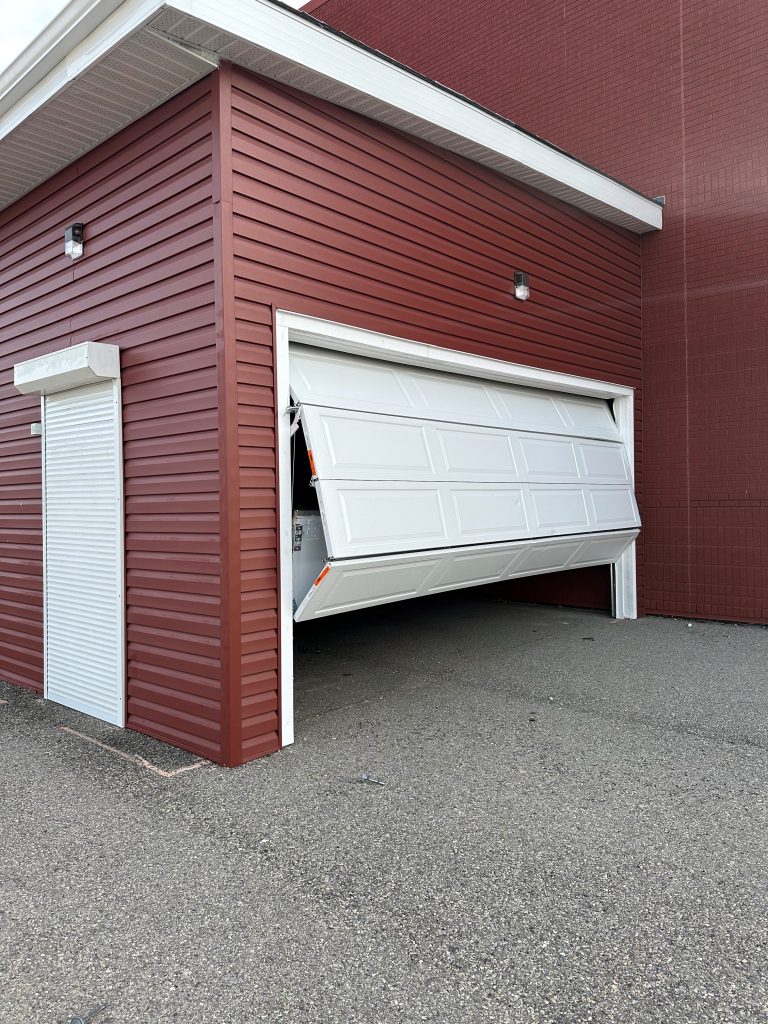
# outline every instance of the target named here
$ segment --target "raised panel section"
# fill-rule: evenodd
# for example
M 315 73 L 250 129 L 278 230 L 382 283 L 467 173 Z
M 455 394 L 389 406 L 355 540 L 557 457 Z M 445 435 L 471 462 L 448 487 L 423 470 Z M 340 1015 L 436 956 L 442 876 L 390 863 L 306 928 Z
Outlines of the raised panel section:
M 530 493 L 533 513 L 533 528 L 548 532 L 573 533 L 588 529 L 590 524 L 583 490 L 579 488 L 550 486 L 532 488 Z
M 581 475 L 577 461 L 575 444 L 571 441 L 539 437 L 526 437 L 520 439 L 520 445 L 523 453 L 526 472 L 529 479 L 536 480 L 558 480 L 569 481 L 578 480 Z
M 593 482 L 607 484 L 612 483 L 631 484 L 630 466 L 623 445 L 582 442 L 577 446 L 580 455 L 585 477 Z
M 540 539 L 471 548 L 434 550 L 429 552 L 361 558 L 329 563 L 327 570 L 306 596 L 295 613 L 295 621 L 303 621 L 421 596 L 548 572 L 616 561 L 638 534 L 635 530 L 561 540 Z
M 336 479 L 496 481 L 565 482 L 581 481 L 591 484 L 630 484 L 629 462 L 621 442 L 602 442 L 520 431 L 509 428 L 493 428 L 311 406 L 302 409 L 302 421 L 319 477 Z
M 598 528 L 616 528 L 625 523 L 627 519 L 635 514 L 635 507 L 634 498 L 630 490 L 613 488 L 603 488 L 590 491 L 590 498 L 593 510 L 593 520 Z
M 302 404 L 475 425 L 601 439 L 619 440 L 619 433 L 607 402 L 600 399 L 567 395 L 535 388 L 510 385 L 444 372 L 440 372 L 294 344 L 291 349 L 290 364 L 291 390 L 295 400 Z
M 329 542 L 329 552 L 336 557 L 342 557 L 360 551 L 412 550 L 416 548 L 440 546 L 449 542 L 444 513 L 444 499 L 438 488 L 411 484 L 339 483 L 331 481 L 319 484 L 320 506 L 324 516 Z
M 524 499 L 523 487 L 499 487 L 487 484 L 474 487 L 458 485 L 451 489 L 456 529 L 456 540 L 460 543 L 475 543 L 480 540 L 489 541 L 507 539 L 526 533 L 528 528 Z
M 319 479 L 316 484 L 330 558 L 335 559 L 367 555 L 425 550 L 430 548 L 495 543 L 529 537 L 579 534 L 606 529 L 629 529 L 640 525 L 632 494 L 608 488 L 599 493 L 597 514 L 588 489 L 582 487 L 517 485 L 448 483 L 423 484 L 399 481 L 339 481 Z M 612 504 L 612 496 L 622 496 Z

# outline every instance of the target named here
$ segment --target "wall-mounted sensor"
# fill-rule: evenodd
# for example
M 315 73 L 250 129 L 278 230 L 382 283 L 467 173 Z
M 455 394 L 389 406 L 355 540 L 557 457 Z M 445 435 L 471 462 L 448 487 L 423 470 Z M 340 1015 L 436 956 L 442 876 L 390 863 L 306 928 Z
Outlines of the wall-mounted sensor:
M 516 299 L 523 301 L 527 300 L 530 296 L 529 275 L 523 272 L 515 272 L 514 277 L 514 283 L 515 287 L 514 294 Z
M 66 228 L 64 236 L 65 240 L 65 244 L 64 248 L 65 254 L 74 260 L 82 256 L 84 249 L 84 223 L 76 223 Z

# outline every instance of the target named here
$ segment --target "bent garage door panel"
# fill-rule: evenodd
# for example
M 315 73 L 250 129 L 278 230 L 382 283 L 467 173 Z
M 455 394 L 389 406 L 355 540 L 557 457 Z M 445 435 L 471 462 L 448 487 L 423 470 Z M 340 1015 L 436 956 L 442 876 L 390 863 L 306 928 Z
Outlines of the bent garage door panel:
M 297 619 L 516 576 L 615 561 L 637 533 L 639 517 L 632 486 L 630 462 L 607 401 L 422 369 L 297 345 L 291 348 L 291 390 L 300 408 L 331 565 L 307 597 L 297 593 Z M 538 543 L 553 537 L 571 538 L 563 544 Z
M 567 569 L 574 569 L 616 561 L 638 534 L 633 530 L 551 540 L 541 539 L 510 544 L 439 550 L 407 555 L 394 555 L 354 559 L 331 562 L 299 606 L 294 617 L 298 622 L 373 606 L 452 590 Z
M 330 558 L 345 558 L 368 554 L 396 553 L 442 547 L 498 542 L 541 536 L 570 535 L 598 530 L 637 527 L 637 512 L 631 493 L 627 489 L 492 483 L 421 484 L 401 481 L 371 482 L 317 480 L 317 487 Z
M 292 345 L 290 357 L 290 387 L 296 398 L 301 404 L 388 414 L 453 423 L 461 423 L 620 441 L 620 435 L 607 403 L 598 399 L 514 385 L 364 358 L 306 346 Z

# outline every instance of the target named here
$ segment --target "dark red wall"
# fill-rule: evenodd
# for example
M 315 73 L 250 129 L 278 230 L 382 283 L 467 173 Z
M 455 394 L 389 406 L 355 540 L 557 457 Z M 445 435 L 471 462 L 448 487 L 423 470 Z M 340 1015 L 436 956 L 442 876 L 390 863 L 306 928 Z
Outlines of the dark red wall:
M 726 5 L 710 0 L 690 4 L 661 0 L 553 4 L 543 0 L 512 6 L 504 0 L 473 0 L 412 3 L 408 0 L 322 0 L 307 7 L 315 15 L 453 87 L 650 195 L 667 195 L 663 232 L 644 238 L 643 283 L 644 426 L 642 559 L 647 612 L 758 621 L 768 621 L 768 401 L 768 148 L 766 141 L 768 18 L 763 0 Z
M 637 238 L 528 191 L 478 166 L 437 150 L 334 106 L 236 70 L 232 79 L 232 132 L 234 308 L 239 394 L 243 569 L 242 601 L 252 617 L 243 619 L 244 730 L 268 716 L 277 658 L 276 509 L 272 375 L 274 310 L 283 309 L 460 350 L 636 386 L 640 384 L 640 246 Z M 514 269 L 528 269 L 534 286 L 531 301 L 521 304 L 512 297 Z M 253 755 L 244 732 L 245 757 Z M 599 580 L 594 592 L 605 599 Z
M 38 690 L 42 689 L 41 443 L 29 434 L 29 423 L 41 417 L 38 398 L 20 396 L 13 387 L 13 363 L 90 339 L 121 347 L 125 453 L 128 679 L 128 726 L 216 759 L 226 759 L 225 661 L 222 654 L 218 376 L 215 322 L 214 215 L 211 84 L 209 79 L 123 132 L 0 214 L 0 678 Z M 63 253 L 63 228 L 75 221 L 85 222 L 86 255 L 73 264 Z
M 491 172 L 433 149 L 365 119 L 224 65 L 220 71 L 111 140 L 0 214 L 0 676 L 39 690 L 42 683 L 40 441 L 29 436 L 29 423 L 39 418 L 38 400 L 18 396 L 13 387 L 13 363 L 88 339 L 121 347 L 124 413 L 128 648 L 128 726 L 231 765 L 271 752 L 278 747 L 278 571 L 273 332 L 274 311 L 281 308 L 462 350 L 636 386 L 640 383 L 640 245 L 636 238 L 515 185 Z M 74 264 L 62 254 L 64 226 L 79 219 L 86 224 L 86 255 Z M 533 297 L 523 305 L 512 298 L 513 271 L 521 266 L 533 276 Z

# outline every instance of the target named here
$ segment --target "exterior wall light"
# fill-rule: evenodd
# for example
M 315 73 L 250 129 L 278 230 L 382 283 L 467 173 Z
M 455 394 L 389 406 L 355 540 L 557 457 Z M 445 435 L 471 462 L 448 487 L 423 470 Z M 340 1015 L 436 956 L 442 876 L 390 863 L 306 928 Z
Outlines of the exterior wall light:
M 523 272 L 515 272 L 514 277 L 514 283 L 515 287 L 514 294 L 516 299 L 523 301 L 527 300 L 530 296 L 529 275 Z
M 76 223 L 66 228 L 64 236 L 65 243 L 64 248 L 65 254 L 73 260 L 77 259 L 83 255 L 84 247 L 84 227 L 83 223 Z

